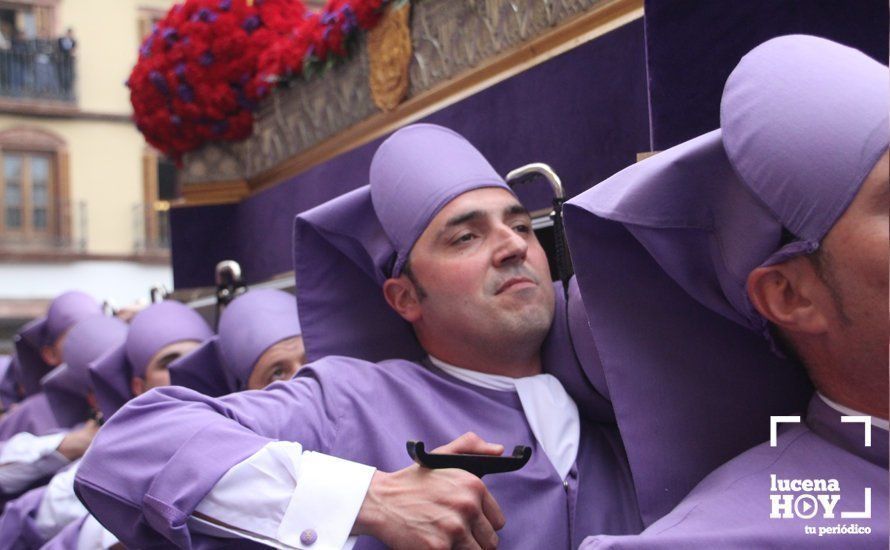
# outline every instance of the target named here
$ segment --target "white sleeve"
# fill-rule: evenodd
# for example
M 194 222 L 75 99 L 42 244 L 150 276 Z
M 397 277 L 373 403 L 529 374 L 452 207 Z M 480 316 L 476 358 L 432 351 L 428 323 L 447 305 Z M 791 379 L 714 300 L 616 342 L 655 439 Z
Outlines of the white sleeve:
M 101 525 L 92 515 L 88 515 L 84 523 L 81 527 L 78 536 L 76 550 L 106 550 L 118 543 L 118 539 Z
M 44 436 L 36 436 L 26 432 L 22 432 L 7 440 L 0 451 L 0 492 L 8 494 L 14 494 L 24 489 L 33 482 L 43 477 L 50 475 L 69 463 L 67 459 L 56 450 L 67 433 L 61 433 Z
M 82 517 L 88 513 L 74 493 L 74 479 L 80 462 L 78 461 L 69 468 L 55 475 L 48 484 L 38 509 L 35 519 L 35 527 L 39 534 L 46 540 L 52 538 L 68 524 Z
M 302 452 L 301 444 L 292 442 L 272 442 L 229 470 L 199 504 L 189 522 L 189 527 L 197 532 L 218 536 L 247 538 L 278 548 L 344 549 L 352 547 L 355 538 L 349 536 L 376 468 L 314 452 Z

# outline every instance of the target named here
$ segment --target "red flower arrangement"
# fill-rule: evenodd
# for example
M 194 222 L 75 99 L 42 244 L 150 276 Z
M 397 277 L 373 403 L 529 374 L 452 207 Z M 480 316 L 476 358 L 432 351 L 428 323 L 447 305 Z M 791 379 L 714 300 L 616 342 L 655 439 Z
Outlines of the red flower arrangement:
M 349 42 L 362 30 L 372 28 L 378 21 L 388 0 L 330 0 L 321 12 L 309 12 L 300 0 L 188 0 L 172 8 L 142 44 L 138 60 L 128 80 L 136 125 L 149 143 L 180 163 L 183 153 L 199 148 L 208 141 L 240 141 L 252 133 L 253 115 L 258 103 L 275 84 L 301 74 L 308 68 L 347 55 Z

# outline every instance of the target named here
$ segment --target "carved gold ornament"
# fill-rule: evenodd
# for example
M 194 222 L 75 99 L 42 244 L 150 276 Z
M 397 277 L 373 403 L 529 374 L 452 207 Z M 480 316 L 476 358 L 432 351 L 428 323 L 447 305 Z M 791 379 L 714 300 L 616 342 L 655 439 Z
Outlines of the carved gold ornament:
M 369 75 L 369 83 L 374 103 L 383 111 L 391 111 L 406 97 L 409 85 L 409 67 L 412 56 L 412 48 L 410 28 L 410 2 L 405 2 L 400 6 L 389 9 L 375 28 L 368 33 Z

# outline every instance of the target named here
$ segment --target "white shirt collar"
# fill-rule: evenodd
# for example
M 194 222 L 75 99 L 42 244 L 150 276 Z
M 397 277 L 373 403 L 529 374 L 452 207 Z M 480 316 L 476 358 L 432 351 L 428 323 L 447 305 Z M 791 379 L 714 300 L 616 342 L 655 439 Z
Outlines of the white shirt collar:
M 432 364 L 451 376 L 474 386 L 500 391 L 517 393 L 525 416 L 531 430 L 541 449 L 549 460 L 561 479 L 565 480 L 575 462 L 580 442 L 580 419 L 577 406 L 556 378 L 548 374 L 542 374 L 518 378 L 489 374 L 457 367 L 429 355 Z M 510 445 L 519 442 L 497 442 Z
M 828 406 L 844 415 L 851 416 L 870 416 L 871 418 L 871 425 L 877 427 L 886 431 L 890 431 L 890 423 L 888 420 L 866 414 L 834 402 L 819 392 L 817 394 Z

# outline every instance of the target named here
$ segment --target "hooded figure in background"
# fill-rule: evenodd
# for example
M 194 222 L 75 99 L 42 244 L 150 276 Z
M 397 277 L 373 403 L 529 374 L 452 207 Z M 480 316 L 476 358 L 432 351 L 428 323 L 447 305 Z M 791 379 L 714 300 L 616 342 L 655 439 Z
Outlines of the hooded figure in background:
M 91 297 L 79 291 L 71 291 L 58 296 L 50 305 L 46 317 L 35 320 L 25 326 L 15 337 L 15 357 L 12 374 L 15 381 L 16 392 L 24 398 L 15 409 L 0 419 L 0 441 L 6 440 L 20 432 L 42 435 L 58 430 L 59 426 L 46 398 L 41 392 L 41 379 L 62 362 L 63 346 L 69 332 L 74 325 L 85 318 L 102 315 L 101 305 Z
M 888 212 L 890 208 L 888 98 L 888 68 L 853 49 L 820 38 L 798 35 L 769 40 L 746 55 L 728 78 L 721 102 L 721 128 L 658 154 L 623 171 L 571 201 L 565 212 L 576 270 L 641 499 L 654 519 L 664 512 L 666 488 L 682 488 L 682 494 L 709 457 L 710 446 L 736 434 L 732 429 L 699 439 L 710 424 L 720 429 L 745 421 L 759 436 L 761 443 L 716 469 L 668 514 L 634 537 L 592 536 L 584 548 L 886 548 L 888 538 L 887 395 Z M 752 416 L 745 402 L 762 399 L 791 367 L 806 373 L 817 391 L 787 395 L 808 398 L 809 405 L 791 409 L 775 401 Z M 651 405 L 645 412 L 619 408 L 617 396 L 633 394 Z M 622 333 L 645 340 L 619 353 L 610 345 Z M 775 421 L 767 415 L 783 416 L 776 436 Z M 654 454 L 639 453 L 644 442 Z
M 291 379 L 306 361 L 294 295 L 276 289 L 255 289 L 241 295 L 228 305 L 221 315 L 217 336 L 210 338 L 198 348 L 169 365 L 172 385 L 187 387 L 213 397 L 250 389 L 261 389 L 276 381 Z
M 621 444 L 613 424 L 582 421 L 574 402 L 554 377 L 541 371 L 553 362 L 576 361 L 568 342 L 564 299 L 555 297 L 546 257 L 533 232 L 528 212 L 480 153 L 460 135 L 441 127 L 423 124 L 400 129 L 380 146 L 371 165 L 370 184 L 298 216 L 295 231 L 295 265 L 300 325 L 310 363 L 289 381 L 213 399 L 182 388 L 163 388 L 132 401 L 110 420 L 78 472 L 75 488 L 92 513 L 127 545 L 144 546 L 165 542 L 185 547 L 222 543 L 210 536 L 236 536 L 277 545 L 341 547 L 352 533 L 361 548 L 473 545 L 533 548 L 576 546 L 589 532 L 632 533 L 642 528 Z M 531 460 L 520 470 L 479 479 L 459 469 L 429 470 L 414 465 L 404 448 L 407 439 L 421 439 L 445 452 L 500 454 L 504 447 L 483 440 L 532 446 Z
M 109 418 L 133 393 L 169 384 L 166 366 L 212 336 L 212 331 L 203 319 L 193 310 L 177 302 L 165 301 L 151 305 L 135 315 L 125 339 L 87 366 L 98 407 L 104 418 Z M 80 461 L 74 461 L 51 479 L 48 485 L 31 491 L 10 503 L 8 509 L 0 519 L 0 540 L 12 545 L 19 544 L 26 548 L 38 548 L 72 522 L 88 527 L 81 540 L 109 540 L 109 534 L 100 529 L 91 531 L 94 521 L 87 523 L 81 521 L 88 513 L 74 493 L 73 482 Z
M 129 400 L 153 388 L 171 385 L 171 375 L 167 368 L 182 357 L 189 354 L 213 336 L 212 329 L 197 312 L 178 302 L 168 300 L 154 304 L 136 314 L 130 324 L 128 338 L 91 365 L 89 371 L 90 378 L 95 391 L 98 407 L 106 420 Z

